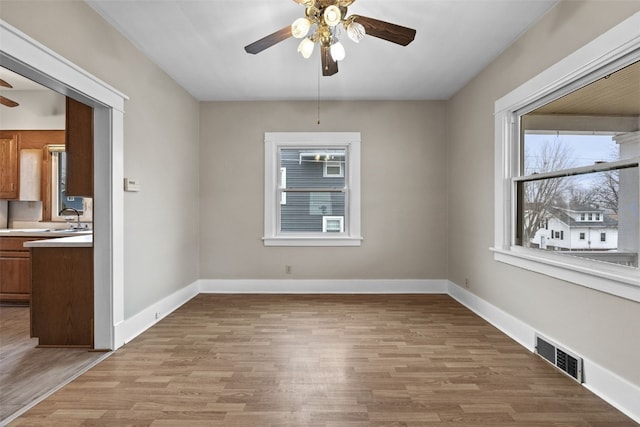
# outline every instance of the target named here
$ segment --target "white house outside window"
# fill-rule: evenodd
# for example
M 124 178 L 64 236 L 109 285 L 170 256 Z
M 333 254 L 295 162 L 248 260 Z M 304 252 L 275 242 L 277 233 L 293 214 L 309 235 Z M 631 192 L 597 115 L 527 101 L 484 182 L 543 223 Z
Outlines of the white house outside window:
M 265 234 L 263 239 L 266 246 L 357 246 L 361 244 L 360 225 L 360 134 L 355 132 L 341 133 L 321 132 L 317 133 L 265 133 Z

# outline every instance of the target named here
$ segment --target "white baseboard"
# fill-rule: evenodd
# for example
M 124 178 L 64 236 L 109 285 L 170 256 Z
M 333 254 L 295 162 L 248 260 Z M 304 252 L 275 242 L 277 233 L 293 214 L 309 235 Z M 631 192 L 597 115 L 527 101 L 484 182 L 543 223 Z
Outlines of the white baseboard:
M 640 423 L 640 388 L 588 359 L 581 356 L 583 360 L 584 386 L 598 396 L 635 421 Z M 483 318 L 524 347 L 533 352 L 535 348 L 535 329 L 529 325 L 523 322 L 498 308 L 453 282 L 449 282 L 448 294 L 479 316 Z
M 530 326 L 479 297 L 460 286 L 454 283 L 449 281 L 447 292 L 450 296 L 493 325 L 524 347 L 533 353 L 535 344 L 535 330 Z
M 261 293 L 324 294 L 341 294 L 374 293 L 393 294 L 432 293 L 447 294 L 448 280 L 309 280 L 222 280 L 204 279 L 199 281 L 201 293 Z
M 116 348 L 127 343 L 191 299 L 199 293 L 198 280 L 146 308 L 135 315 L 116 325 L 115 330 L 115 336 Z
M 534 351 L 536 332 L 534 328 L 449 280 L 262 280 L 224 280 L 200 279 L 147 308 L 116 326 L 116 341 L 117 347 L 131 340 L 195 296 L 200 293 L 216 293 L 329 294 L 447 294 L 490 323 L 530 351 Z M 637 404 L 640 400 L 640 388 L 606 369 L 583 357 L 584 377 L 584 386 L 635 421 L 640 423 L 640 408 Z

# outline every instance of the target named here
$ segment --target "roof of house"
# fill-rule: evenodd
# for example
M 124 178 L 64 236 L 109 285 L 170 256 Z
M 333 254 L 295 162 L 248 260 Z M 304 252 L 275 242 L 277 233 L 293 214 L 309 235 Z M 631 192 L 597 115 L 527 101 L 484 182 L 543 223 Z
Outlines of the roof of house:
M 618 226 L 617 216 L 612 214 L 607 214 L 600 210 L 598 210 L 603 213 L 603 221 L 576 221 L 574 217 L 569 214 L 569 212 L 585 212 L 574 208 L 570 210 L 557 207 L 552 207 L 548 210 L 552 215 L 569 226 L 570 227 L 597 228 L 614 228 Z M 593 212 L 598 211 L 592 208 L 587 210 L 587 212 Z

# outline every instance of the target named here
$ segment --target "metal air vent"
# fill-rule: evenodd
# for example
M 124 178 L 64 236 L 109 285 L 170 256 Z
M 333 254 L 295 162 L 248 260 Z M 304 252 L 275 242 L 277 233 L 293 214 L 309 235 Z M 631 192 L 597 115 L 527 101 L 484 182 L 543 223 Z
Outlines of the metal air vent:
M 536 335 L 536 353 L 552 364 L 558 369 L 580 383 L 582 383 L 583 372 L 582 368 L 583 364 L 582 359 L 574 354 L 543 337 L 537 334 Z

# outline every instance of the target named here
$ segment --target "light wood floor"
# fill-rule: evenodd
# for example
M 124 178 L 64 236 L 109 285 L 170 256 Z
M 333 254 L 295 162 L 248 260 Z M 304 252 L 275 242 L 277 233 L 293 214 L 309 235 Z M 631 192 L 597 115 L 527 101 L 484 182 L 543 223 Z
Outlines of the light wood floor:
M 12 423 L 12 426 L 62 425 L 67 426 L 346 426 L 564 426 L 625 427 L 635 423 L 445 295 L 333 295 L 329 296 L 289 295 L 200 295 Z
M 89 352 L 85 349 L 73 349 L 35 348 L 39 341 L 30 338 L 29 313 L 29 306 L 0 306 L 0 425 L 13 414 L 55 389 L 61 384 L 74 377 L 76 373 L 95 363 L 104 353 Z

